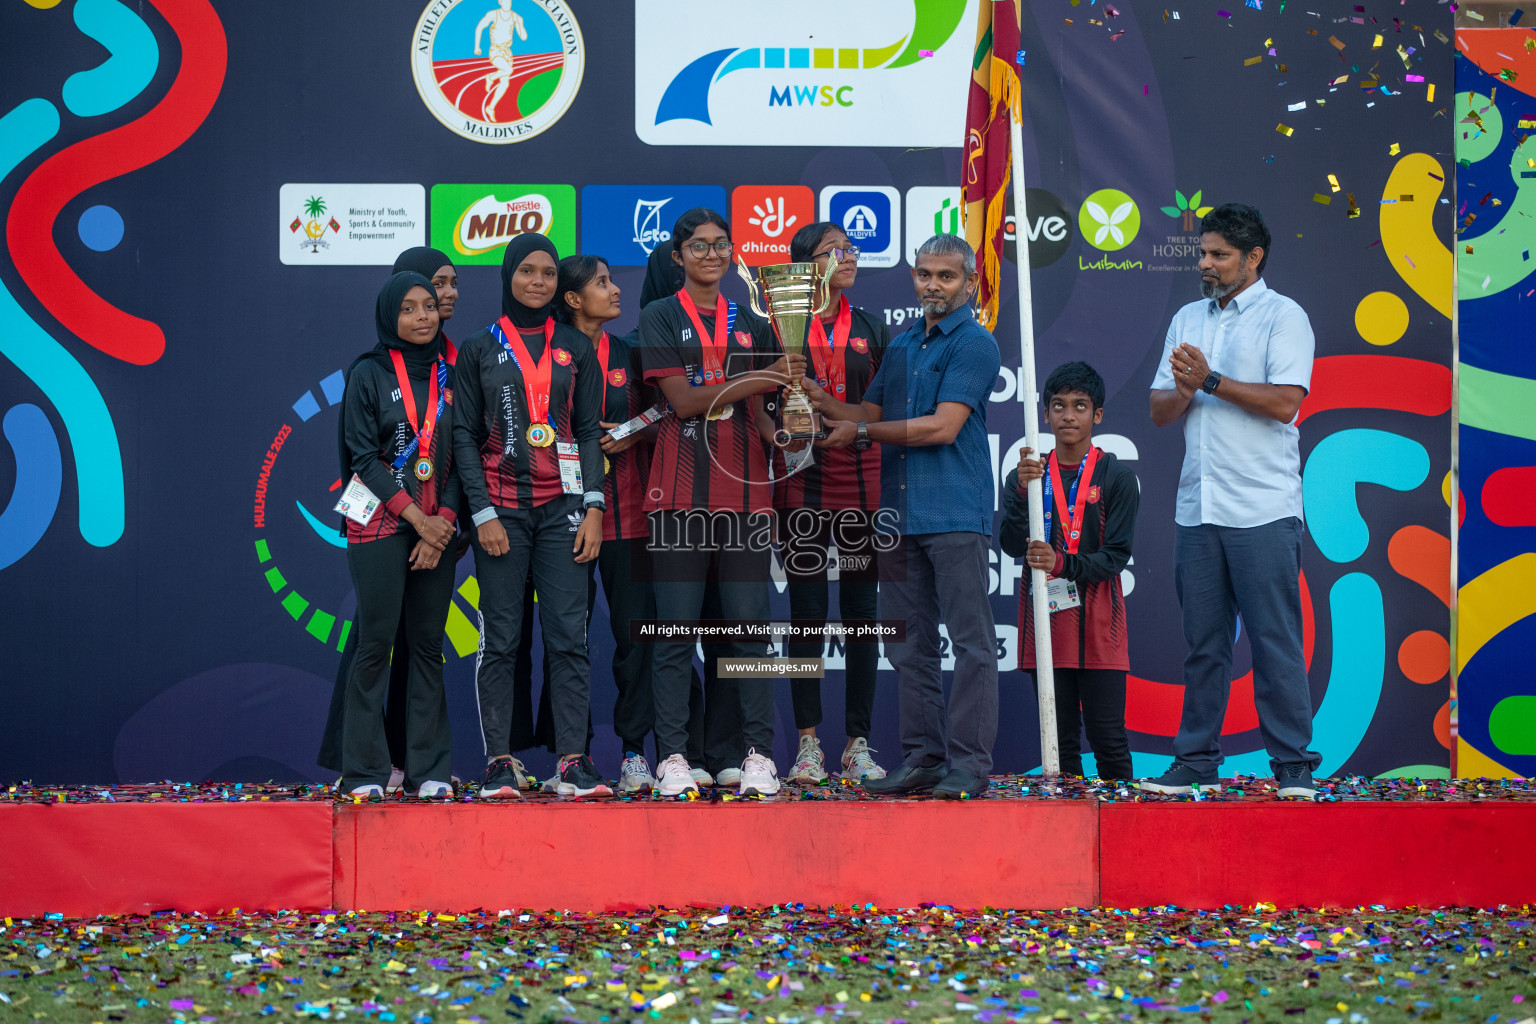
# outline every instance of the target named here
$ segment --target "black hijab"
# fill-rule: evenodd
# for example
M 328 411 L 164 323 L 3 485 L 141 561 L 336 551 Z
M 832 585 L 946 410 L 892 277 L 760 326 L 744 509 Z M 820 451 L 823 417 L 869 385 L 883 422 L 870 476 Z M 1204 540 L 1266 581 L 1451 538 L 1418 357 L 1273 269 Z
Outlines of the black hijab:
M 453 266 L 452 260 L 440 250 L 425 246 L 411 247 L 400 253 L 393 266 L 392 273 L 398 273 L 404 271 L 412 271 L 431 280 L 443 266 Z
M 642 309 L 655 300 L 673 295 L 684 285 L 684 273 L 681 267 L 672 259 L 674 250 L 669 243 L 658 247 L 650 254 L 640 296 L 640 305 Z
M 412 288 L 419 287 L 435 298 L 435 290 L 429 279 L 414 271 L 402 271 L 390 277 L 379 294 L 376 306 L 376 329 L 379 343 L 373 352 L 381 354 L 387 350 L 397 350 L 402 352 L 408 376 L 415 379 L 426 379 L 433 362 L 443 353 L 443 342 L 440 330 L 428 344 L 418 345 L 398 337 L 399 310 L 403 299 Z
M 524 232 L 507 244 L 501 268 L 502 298 L 502 313 L 518 328 L 526 330 L 541 327 L 552 314 L 553 306 L 553 291 L 551 302 L 539 308 L 526 306 L 516 300 L 513 294 L 511 284 L 515 271 L 532 252 L 541 251 L 547 252 L 558 267 L 559 260 L 558 252 L 548 238 L 541 234 Z

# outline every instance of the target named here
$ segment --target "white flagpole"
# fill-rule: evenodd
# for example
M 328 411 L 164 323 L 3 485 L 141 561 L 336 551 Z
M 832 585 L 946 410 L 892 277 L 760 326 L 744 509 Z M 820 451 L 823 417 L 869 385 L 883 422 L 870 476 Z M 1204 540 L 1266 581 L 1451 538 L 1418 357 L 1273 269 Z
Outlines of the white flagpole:
M 1016 223 L 1016 266 L 1018 285 L 1021 361 L 1020 391 L 1025 419 L 1025 444 L 1039 457 L 1039 419 L 1032 295 L 1028 243 L 1028 231 L 1022 133 L 1022 75 L 1020 68 L 1020 92 L 1011 127 L 1011 177 Z M 1043 775 L 1056 777 L 1060 772 L 1054 693 L 1054 679 L 1049 606 L 1046 592 L 1047 578 L 1044 570 L 1030 568 Z M 1044 538 L 1043 486 L 1039 479 L 1028 482 L 1027 493 L 1030 537 Z

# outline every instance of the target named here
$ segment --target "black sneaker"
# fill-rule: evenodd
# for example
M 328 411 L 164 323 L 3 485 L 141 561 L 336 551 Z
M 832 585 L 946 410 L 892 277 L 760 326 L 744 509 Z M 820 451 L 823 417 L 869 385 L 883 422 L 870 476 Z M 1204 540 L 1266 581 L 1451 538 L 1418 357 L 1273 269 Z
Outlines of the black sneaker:
M 1305 800 L 1314 800 L 1316 795 L 1315 787 L 1310 768 L 1304 763 L 1282 764 L 1276 777 L 1279 785 L 1278 796 L 1282 798 L 1293 798 Z
M 558 795 L 579 797 L 588 796 L 608 797 L 612 795 L 612 790 L 598 773 L 589 756 L 582 755 L 578 757 L 564 759 L 559 766 L 559 780 L 556 791 Z
M 1174 795 L 1191 795 L 1194 786 L 1211 787 L 1218 785 L 1218 777 L 1215 771 L 1203 774 L 1187 764 L 1175 761 L 1161 777 L 1141 781 L 1138 786 L 1142 791 Z
M 521 794 L 518 783 L 517 773 L 512 758 L 497 758 L 487 765 L 485 781 L 478 792 L 481 798 L 520 798 Z

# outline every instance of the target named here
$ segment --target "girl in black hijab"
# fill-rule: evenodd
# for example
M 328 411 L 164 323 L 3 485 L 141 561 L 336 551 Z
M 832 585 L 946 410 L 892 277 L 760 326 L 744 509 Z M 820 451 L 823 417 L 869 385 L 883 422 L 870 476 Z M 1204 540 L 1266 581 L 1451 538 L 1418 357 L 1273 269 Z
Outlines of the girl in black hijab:
M 394 274 L 380 291 L 376 306 L 377 345 L 350 368 L 343 405 L 345 445 L 351 482 L 344 494 L 349 565 L 358 602 L 355 652 L 347 682 L 342 723 L 342 790 L 357 796 L 381 796 L 390 774 L 390 755 L 381 716 L 389 681 L 390 654 L 399 624 L 404 620 L 409 652 L 404 769 L 407 782 L 423 798 L 451 796 L 451 744 L 443 685 L 441 647 L 454 577 L 453 560 L 442 555 L 453 543 L 460 492 L 452 451 L 454 372 L 445 358 L 434 286 L 429 279 L 411 271 Z
M 385 787 L 386 794 L 392 794 L 404 787 L 405 735 L 409 649 L 404 620 L 401 621 L 390 662 L 390 684 L 384 712 L 384 724 L 391 760 L 391 775 Z M 420 245 L 403 251 L 398 255 L 391 272 L 412 271 L 429 280 L 436 293 L 440 327 L 452 317 L 459 293 L 456 269 L 447 255 L 434 248 Z M 317 762 L 324 767 L 339 771 L 341 766 L 341 736 L 345 689 L 356 647 L 354 643 L 347 647 L 340 662 L 327 721 Z M 347 450 L 344 415 L 338 425 L 342 481 L 350 477 L 350 457 Z M 439 332 L 444 354 L 450 368 L 455 364 L 457 350 L 444 329 Z M 468 535 L 460 535 L 456 557 L 461 558 L 468 550 Z M 357 363 L 387 350 L 382 341 L 370 352 L 358 358 Z M 346 371 L 349 377 L 355 363 Z
M 589 337 L 551 317 L 558 277 L 556 248 L 543 235 L 522 234 L 507 245 L 501 271 L 503 316 L 461 346 L 454 440 L 474 532 L 483 644 L 476 677 L 487 766 L 482 797 L 518 797 L 522 789 L 509 753 L 515 701 L 514 671 L 524 620 L 525 587 L 530 568 L 538 594 L 544 654 L 549 666 L 546 701 L 552 706 L 559 775 L 556 792 L 574 797 L 612 794 L 586 754 L 589 714 L 589 668 L 585 624 L 589 566 L 601 549 L 604 502 L 601 439 L 602 374 Z

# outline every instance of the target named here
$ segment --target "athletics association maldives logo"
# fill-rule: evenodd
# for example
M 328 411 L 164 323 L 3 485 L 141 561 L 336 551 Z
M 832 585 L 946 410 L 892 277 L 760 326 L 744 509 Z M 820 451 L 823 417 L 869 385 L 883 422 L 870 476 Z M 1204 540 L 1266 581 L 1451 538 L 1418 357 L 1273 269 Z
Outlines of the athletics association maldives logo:
M 433 0 L 421 14 L 412 43 L 412 72 L 419 95 L 435 117 L 456 134 L 482 143 L 511 144 L 537 135 L 553 125 L 567 111 L 580 87 L 584 68 L 584 46 L 577 20 L 565 0 Z

